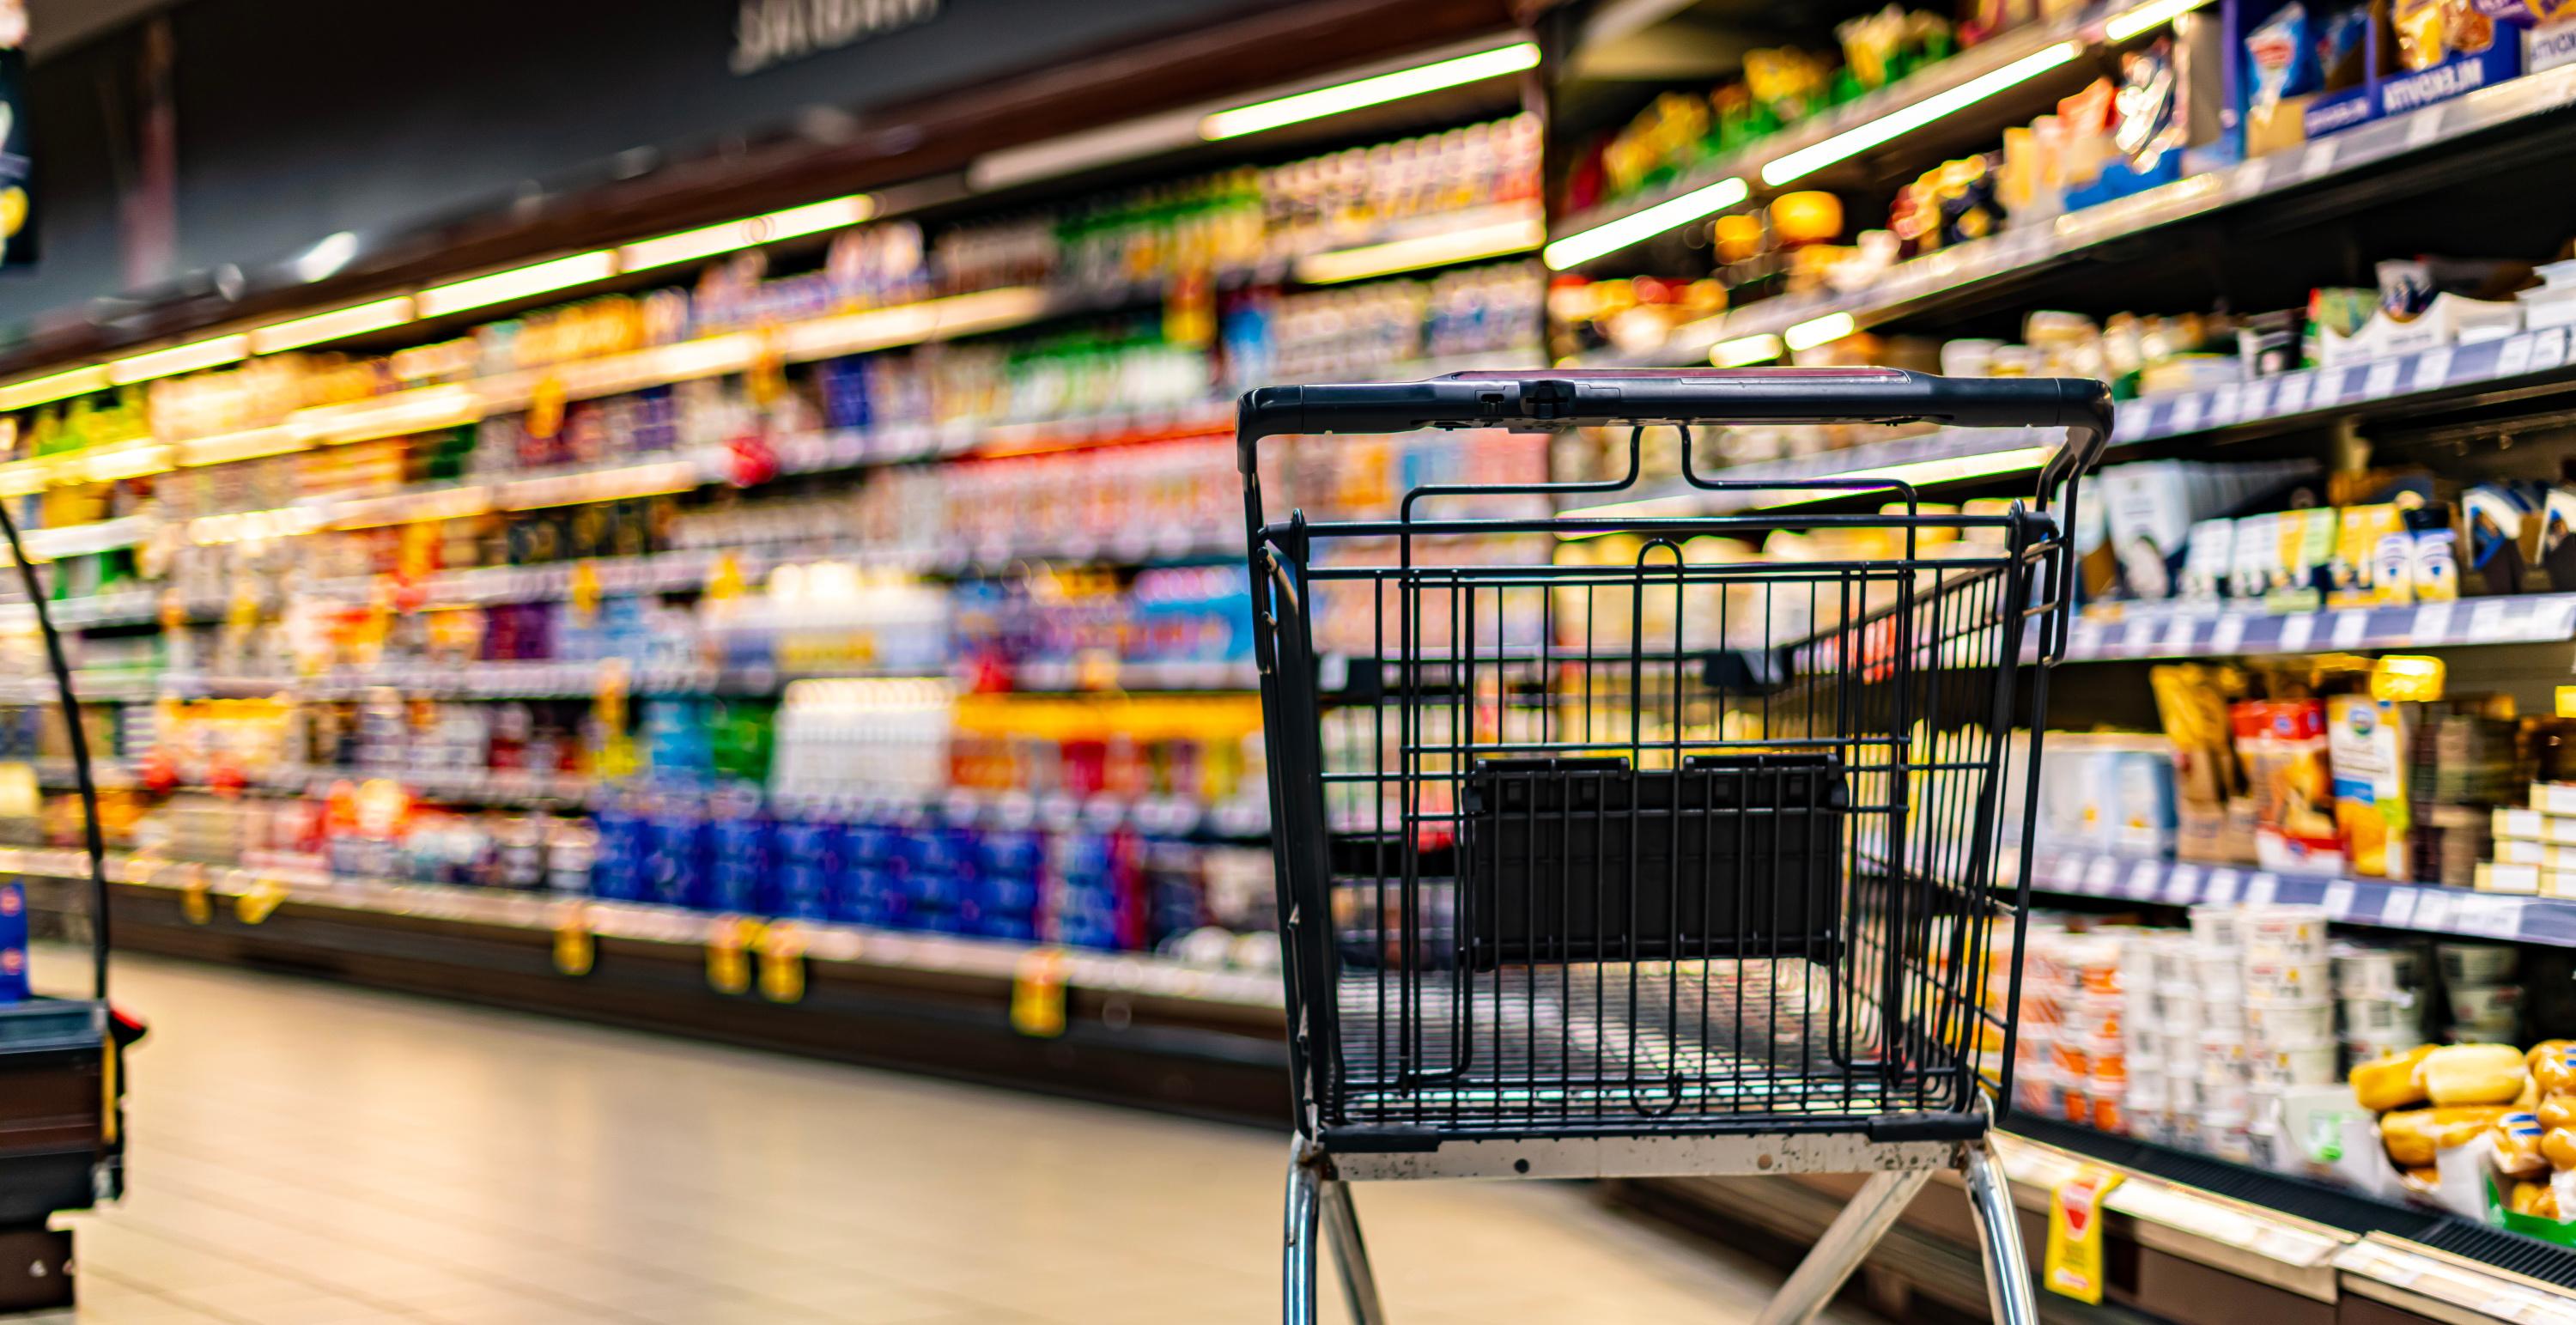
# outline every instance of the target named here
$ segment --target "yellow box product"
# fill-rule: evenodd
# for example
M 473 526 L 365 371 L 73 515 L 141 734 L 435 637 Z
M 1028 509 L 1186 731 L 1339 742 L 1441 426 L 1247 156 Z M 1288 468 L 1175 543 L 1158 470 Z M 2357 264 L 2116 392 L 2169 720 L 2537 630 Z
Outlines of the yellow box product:
M 2436 1106 L 2501 1105 L 2521 1095 L 2529 1075 L 2523 1051 L 2510 1045 L 2469 1044 L 2439 1047 L 2423 1061 L 2423 1077 L 2426 1093 Z
M 2402 537 L 2400 551 L 2393 570 L 2382 562 L 2381 540 L 2405 534 L 2403 515 L 2393 503 L 2344 507 L 2337 514 L 2337 539 L 2329 568 L 2330 583 L 2329 606 L 2344 607 L 2411 602 Z
M 2576 817 L 2576 783 L 2535 782 L 2530 785 L 2528 808 L 2546 815 Z
M 2514 839 L 2561 846 L 2576 846 L 2576 818 L 2554 816 L 2528 809 L 2500 808 L 2493 811 L 2492 835 L 2499 839 Z
M 2576 873 L 2576 846 L 2564 846 L 2528 839 L 2500 838 L 2493 841 L 2493 859 L 2495 863 L 2538 867 L 2546 870 Z

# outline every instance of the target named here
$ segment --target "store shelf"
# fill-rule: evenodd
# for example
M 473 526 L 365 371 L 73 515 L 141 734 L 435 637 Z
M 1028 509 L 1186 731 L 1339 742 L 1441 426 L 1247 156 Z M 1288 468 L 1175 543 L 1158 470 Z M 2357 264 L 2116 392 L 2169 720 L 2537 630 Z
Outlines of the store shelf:
M 1589 231 L 1650 209 L 1732 177 L 1754 184 L 1763 165 L 1946 93 L 2061 42 L 2088 34 L 2098 38 L 2101 18 L 2127 8 L 2128 4 L 2097 5 L 2079 16 L 2025 24 L 1918 71 L 1900 81 L 1767 135 L 1743 150 L 1716 157 L 1679 173 L 1672 181 L 1630 197 L 1560 217 L 1550 228 L 1551 240 Z
M 2514 79 L 2452 100 L 2365 123 L 2287 150 L 2198 174 L 2114 202 L 2007 229 L 1999 234 L 1898 263 L 1867 289 L 1846 294 L 1829 291 L 1767 299 L 1683 326 L 1660 345 L 1638 354 L 1597 354 L 1587 360 L 1599 365 L 1670 366 L 1706 363 L 1709 350 L 1721 341 L 1759 334 L 1776 334 L 1820 317 L 1846 313 L 1863 328 L 2056 265 L 2087 250 L 2208 213 L 2288 193 L 2316 183 L 2343 178 L 2410 155 L 2435 152 L 2476 134 L 2576 105 L 2576 68 L 2563 68 Z
M 2282 904 L 2320 905 L 2335 922 L 2468 938 L 2576 947 L 2576 900 L 2488 893 L 2441 886 L 2201 865 L 2091 850 L 2042 846 L 2033 855 L 2030 882 L 2034 893 L 2169 905 Z
M 2070 624 L 2065 659 L 2071 662 L 2176 657 L 2227 657 L 2309 653 L 2326 650 L 2357 651 L 2565 642 L 2576 638 L 2576 593 L 2548 593 L 2479 598 L 2405 606 L 2361 607 L 2287 613 L 2222 610 L 2213 604 L 2123 603 L 2116 613 L 2089 611 Z

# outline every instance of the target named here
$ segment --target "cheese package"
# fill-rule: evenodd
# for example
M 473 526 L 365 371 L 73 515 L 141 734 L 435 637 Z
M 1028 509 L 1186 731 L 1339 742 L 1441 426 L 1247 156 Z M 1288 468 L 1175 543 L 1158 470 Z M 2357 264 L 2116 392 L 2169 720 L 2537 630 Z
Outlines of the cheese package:
M 2344 863 L 2342 840 L 2335 818 L 2333 780 L 2329 771 L 2324 704 L 2314 699 L 2239 702 L 2231 710 L 2239 757 L 2243 760 L 2248 791 L 2254 803 L 2257 861 L 2263 868 L 2308 873 L 2341 873 Z
M 2397 1111 L 2384 1116 L 2380 1121 L 2383 1144 L 2391 1160 L 2403 1169 L 2435 1164 L 2440 1149 L 2466 1144 L 2488 1131 L 2511 1110 L 2500 1105 L 2439 1107 Z M 2576 1133 L 2569 1133 L 2569 1144 L 2576 1144 Z M 2541 1144 L 2548 1145 L 2548 1134 L 2544 1133 Z
M 2423 1064 L 2437 1046 L 2426 1045 L 2355 1065 L 2348 1074 L 2356 1096 L 2363 1108 L 2376 1114 L 2424 1102 L 2428 1098 L 2421 1073 Z
M 2498 1171 L 2519 1178 L 2534 1178 L 2546 1173 L 2550 1165 L 2540 1149 L 2544 1130 L 2534 1113 L 2516 1111 L 2500 1117 L 2491 1130 Z

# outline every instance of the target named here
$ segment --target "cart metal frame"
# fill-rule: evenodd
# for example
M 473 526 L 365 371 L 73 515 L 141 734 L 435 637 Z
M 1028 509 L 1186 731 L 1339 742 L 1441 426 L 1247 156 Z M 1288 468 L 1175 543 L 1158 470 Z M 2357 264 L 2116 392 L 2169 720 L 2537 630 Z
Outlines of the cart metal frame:
M 1954 379 L 1882 369 L 1464 373 L 1420 382 L 1261 388 L 1241 398 L 1237 425 L 1266 728 L 1296 1122 L 1287 1177 L 1283 1307 L 1289 1325 L 1316 1320 L 1317 1235 L 1331 1240 L 1353 1318 L 1385 1320 L 1348 1184 L 1386 1180 L 1868 1174 L 1869 1179 L 1768 1306 L 1765 1322 L 1806 1321 L 1822 1308 L 1936 1170 L 1964 1176 L 1998 1321 L 2037 1319 L 2011 1198 L 1985 1138 L 2009 1094 L 2027 884 L 1999 860 L 2033 844 L 1998 839 L 2009 779 L 2035 800 L 2037 744 L 2016 758 L 2006 737 L 2023 700 L 2038 731 L 2073 596 L 2072 517 L 2079 477 L 2097 465 L 2112 429 L 2108 392 L 2095 381 Z M 1412 484 L 1394 520 L 1266 519 L 1260 443 L 1275 436 L 1629 425 L 1628 474 L 1601 482 Z M 2039 472 L 2039 501 L 1999 515 L 1926 514 L 1913 487 L 1893 480 L 1725 481 L 1691 468 L 1700 424 L 1916 422 L 2065 431 Z M 1633 489 L 1646 426 L 1683 428 L 1682 475 L 1697 490 L 1808 489 L 1793 498 L 1892 497 L 1903 514 L 1807 511 L 1661 517 L 1630 509 L 1431 519 L 1422 503 L 1505 494 L 1545 500 Z M 1383 690 L 1369 757 L 1328 747 L 1316 628 L 1327 595 L 1375 595 L 1370 669 Z M 1684 539 L 1873 526 L 1902 540 L 1891 561 L 1756 568 L 1685 566 Z M 1417 556 L 1445 540 L 1608 533 L 1644 540 L 1633 564 L 1569 571 L 1563 559 L 1476 566 Z M 1758 594 L 1761 639 L 1693 644 L 1679 618 L 1694 592 L 1700 605 Z M 1816 630 L 1775 642 L 1768 623 L 1801 586 Z M 1672 593 L 1671 646 L 1650 648 L 1646 595 Z M 1724 705 L 1758 703 L 1757 737 L 1727 737 Z M 1993 551 L 1934 560 L 1937 528 Z M 1631 620 L 1604 648 L 1602 592 Z M 1807 713 L 1773 712 L 1771 695 L 1802 684 Z M 2026 631 L 2036 632 L 2037 671 L 2020 691 Z M 1336 561 L 1332 548 L 1361 548 L 1378 562 Z M 1943 697 L 1966 737 L 1942 736 Z M 1594 683 L 1630 682 L 1604 701 Z

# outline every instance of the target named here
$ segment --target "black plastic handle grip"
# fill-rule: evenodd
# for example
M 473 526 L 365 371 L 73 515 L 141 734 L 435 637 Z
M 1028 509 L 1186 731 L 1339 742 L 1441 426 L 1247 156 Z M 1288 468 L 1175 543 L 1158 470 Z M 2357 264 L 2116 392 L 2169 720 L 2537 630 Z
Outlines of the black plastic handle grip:
M 1965 427 L 2068 427 L 2068 441 L 2042 468 L 2042 493 L 2097 463 L 2111 435 L 2112 407 L 2107 388 L 2097 380 L 2062 378 L 1951 378 L 1894 368 L 1752 368 L 1748 369 L 1549 370 L 1459 373 L 1415 382 L 1265 387 L 1244 394 L 1238 406 L 1239 466 L 1250 476 L 1259 439 L 1286 434 L 1387 433 L 1430 428 L 1536 428 L 1608 423 L 1936 422 Z

